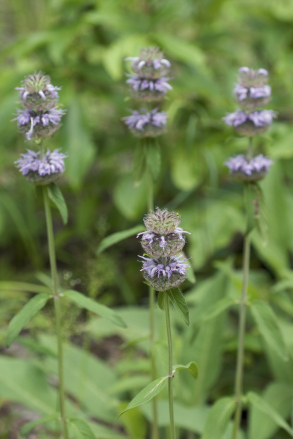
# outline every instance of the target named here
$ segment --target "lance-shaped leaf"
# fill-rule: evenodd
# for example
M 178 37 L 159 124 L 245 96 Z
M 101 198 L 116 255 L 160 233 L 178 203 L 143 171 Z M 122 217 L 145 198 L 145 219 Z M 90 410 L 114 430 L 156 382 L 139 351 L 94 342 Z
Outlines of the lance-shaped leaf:
M 135 396 L 125 409 L 118 415 L 120 416 L 126 411 L 133 408 L 141 405 L 149 401 L 159 394 L 163 389 L 166 385 L 168 377 L 169 376 L 165 376 L 154 381 L 149 384 Z
M 141 232 L 145 230 L 145 228 L 143 225 L 139 225 L 130 229 L 112 234 L 108 236 L 104 239 L 101 242 L 97 250 L 97 255 L 101 253 L 107 248 L 117 243 Z
M 223 435 L 227 429 L 229 421 L 231 417 L 235 410 L 236 403 L 235 398 L 225 397 L 218 400 L 213 406 L 209 413 L 203 432 L 202 439 L 222 439 Z
M 287 351 L 283 337 L 280 329 L 278 323 L 278 321 L 271 307 L 267 303 L 260 301 L 255 301 L 251 303 L 250 309 L 255 320 L 260 332 L 266 341 L 271 347 L 281 358 L 285 360 L 288 358 Z
M 272 406 L 263 398 L 253 392 L 249 392 L 247 395 L 248 400 L 250 404 L 254 406 L 255 408 L 268 415 L 277 425 L 285 430 L 292 436 L 293 436 L 293 430 L 289 425 Z
M 193 361 L 185 365 L 181 365 L 181 364 L 173 366 L 173 369 L 174 373 L 175 373 L 180 370 L 185 370 L 189 371 L 190 374 L 196 379 L 198 376 L 198 368 L 197 364 Z
M 59 211 L 62 218 L 64 224 L 66 224 L 68 219 L 68 211 L 67 206 L 65 200 L 61 191 L 58 187 L 53 181 L 52 183 L 51 183 L 47 186 L 48 194 L 49 198 Z
M 76 439 L 96 439 L 96 437 L 92 430 L 90 426 L 85 420 L 78 418 L 71 418 L 70 420 L 69 418 L 69 423 L 70 429 L 73 435 Z
M 171 301 L 174 306 L 180 313 L 183 318 L 186 325 L 189 325 L 189 311 L 188 306 L 182 293 L 180 289 L 178 288 L 173 288 L 172 290 L 168 290 L 168 294 Z
M 102 305 L 93 300 L 74 290 L 68 290 L 63 292 L 63 295 L 70 300 L 80 306 L 99 315 L 100 316 L 106 318 L 116 325 L 123 327 L 127 326 L 121 317 L 115 312 L 111 309 L 104 305 Z
M 6 342 L 6 346 L 9 347 L 29 320 L 41 309 L 44 307 L 50 297 L 46 294 L 38 294 L 33 297 L 13 318 L 10 322 L 8 328 Z
M 34 421 L 28 423 L 24 425 L 21 429 L 21 435 L 26 435 L 32 430 L 36 427 L 42 424 L 44 424 L 51 421 L 55 421 L 60 420 L 60 414 L 56 414 L 58 413 L 51 415 L 50 415 Z

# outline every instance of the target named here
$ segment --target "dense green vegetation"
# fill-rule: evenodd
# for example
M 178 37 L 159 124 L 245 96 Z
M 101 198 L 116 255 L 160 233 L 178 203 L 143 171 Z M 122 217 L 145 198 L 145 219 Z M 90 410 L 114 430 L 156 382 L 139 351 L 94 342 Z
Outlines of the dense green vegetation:
M 135 394 L 149 383 L 147 288 L 142 281 L 137 255 L 142 251 L 134 235 L 103 250 L 100 245 L 106 236 L 141 225 L 147 209 L 146 181 L 133 186 L 132 161 L 138 141 L 129 133 L 121 120 L 137 104 L 130 99 L 124 73 L 130 71 L 123 58 L 138 55 L 141 47 L 160 46 L 172 64 L 172 89 L 163 105 L 169 116 L 167 134 L 159 138 L 162 151 L 162 168 L 155 186 L 155 205 L 177 210 L 182 216 L 182 228 L 191 232 L 185 248 L 197 280 L 194 285 L 191 277 L 182 285 L 190 310 L 190 325 L 187 330 L 180 316 L 173 313 L 175 364 L 184 364 L 195 360 L 200 368 L 197 382 L 184 371 L 179 373 L 175 386 L 175 419 L 179 439 L 200 438 L 211 405 L 220 398 L 233 395 L 237 339 L 238 301 L 240 296 L 243 234 L 245 227 L 242 184 L 232 181 L 222 162 L 247 148 L 247 139 L 237 135 L 223 123 L 222 117 L 236 108 L 233 92 L 239 66 L 269 70 L 272 100 L 268 106 L 279 114 L 268 133 L 255 137 L 255 148 L 273 158 L 274 164 L 261 185 L 265 200 L 265 234 L 253 233 L 245 362 L 244 393 L 254 392 L 246 401 L 241 438 L 255 439 L 288 438 L 292 432 L 288 425 L 282 430 L 282 419 L 289 423 L 293 389 L 293 299 L 292 295 L 293 207 L 292 79 L 293 63 L 293 3 L 289 0 L 200 0 L 165 1 L 79 0 L 10 0 L 0 4 L 0 136 L 1 140 L 0 159 L 0 286 L 1 294 L 0 327 L 1 354 L 0 359 L 0 432 L 3 438 L 16 438 L 22 425 L 41 416 L 50 416 L 56 405 L 56 355 L 53 310 L 50 303 L 27 324 L 17 341 L 8 349 L 4 348 L 8 323 L 35 292 L 30 284 L 39 285 L 38 292 L 48 284 L 49 266 L 43 207 L 34 186 L 24 180 L 13 163 L 30 143 L 17 133 L 15 118 L 18 96 L 15 90 L 26 75 L 40 70 L 51 76 L 52 84 L 61 86 L 60 101 L 66 110 L 61 129 L 46 142 L 49 147 L 60 148 L 68 155 L 65 174 L 59 182 L 69 209 L 69 224 L 64 227 L 58 211 L 54 213 L 58 268 L 61 285 L 68 290 L 73 288 L 103 304 L 113 307 L 128 324 L 127 330 L 65 302 L 62 310 L 65 340 L 65 385 L 68 396 L 68 412 L 90 420 L 97 438 L 113 439 L 126 437 L 141 439 L 149 437 L 150 405 L 144 405 L 116 418 Z M 156 349 L 158 376 L 166 374 L 165 328 L 161 310 L 156 308 Z M 161 437 L 167 439 L 168 411 L 165 389 L 159 396 Z M 52 421 L 39 429 L 39 437 L 53 437 L 56 423 Z M 255 394 L 261 395 L 281 416 L 269 415 Z

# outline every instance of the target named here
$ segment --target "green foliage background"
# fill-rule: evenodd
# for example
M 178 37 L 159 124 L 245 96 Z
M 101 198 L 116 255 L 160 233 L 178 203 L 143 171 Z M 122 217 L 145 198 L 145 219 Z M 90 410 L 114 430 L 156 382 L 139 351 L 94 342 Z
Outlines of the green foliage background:
M 287 384 L 292 385 L 292 287 L 293 213 L 293 148 L 292 139 L 293 3 L 289 0 L 200 0 L 165 1 L 115 0 L 100 1 L 68 0 L 10 0 L 0 4 L 0 137 L 1 141 L 0 156 L 0 277 L 2 281 L 43 281 L 48 266 L 43 209 L 33 186 L 23 180 L 13 163 L 29 144 L 17 133 L 16 122 L 11 122 L 17 106 L 17 93 L 14 89 L 28 73 L 41 70 L 51 76 L 52 84 L 62 86 L 60 101 L 66 110 L 62 129 L 46 143 L 68 154 L 65 174 L 59 184 L 69 207 L 69 224 L 65 229 L 56 211 L 55 223 L 58 265 L 62 284 L 69 289 L 73 287 L 107 305 L 116 306 L 132 325 L 137 338 L 147 336 L 147 289 L 142 282 L 136 255 L 142 250 L 133 236 L 97 255 L 97 249 L 104 236 L 139 225 L 146 211 L 146 182 L 134 188 L 131 175 L 133 155 L 138 142 L 127 131 L 121 120 L 135 104 L 129 99 L 124 77 L 129 68 L 123 61 L 125 57 L 138 55 L 140 47 L 160 46 L 172 64 L 172 90 L 164 105 L 169 114 L 168 133 L 160 138 L 162 150 L 162 169 L 156 185 L 155 204 L 178 210 L 182 216 L 182 228 L 192 233 L 185 248 L 198 281 L 195 287 L 186 281 L 186 296 L 191 306 L 193 323 L 187 331 L 177 322 L 176 356 L 179 363 L 196 360 L 199 365 L 199 379 L 195 386 L 182 374 L 177 411 L 195 407 L 190 416 L 182 414 L 177 419 L 177 427 L 200 435 L 204 427 L 190 425 L 190 419 L 203 418 L 207 405 L 221 396 L 233 394 L 237 317 L 237 306 L 228 311 L 229 303 L 213 314 L 211 306 L 228 296 L 237 301 L 241 285 L 242 235 L 244 228 L 242 185 L 231 181 L 223 162 L 232 155 L 245 151 L 247 140 L 234 134 L 220 119 L 228 112 L 234 111 L 233 90 L 239 66 L 269 70 L 272 100 L 268 107 L 279 113 L 269 133 L 255 138 L 255 149 L 272 157 L 275 162 L 261 186 L 264 192 L 268 232 L 266 237 L 253 233 L 252 271 L 249 292 L 250 299 L 269 302 L 277 316 L 277 325 L 284 340 L 287 362 L 276 355 L 270 344 L 271 332 L 265 337 L 250 315 L 248 323 L 245 388 L 266 394 L 285 418 L 289 413 L 283 400 L 277 399 L 287 388 L 287 400 L 293 399 Z M 117 408 L 118 400 L 129 401 L 131 394 L 147 383 L 147 370 L 141 357 L 141 371 L 135 384 L 130 365 L 134 356 L 148 349 L 140 340 L 135 350 L 134 333 L 121 330 L 119 334 L 131 346 L 118 355 L 106 347 L 102 357 L 114 364 L 118 390 L 109 377 Z M 85 325 L 98 345 L 104 338 L 117 335 L 117 329 L 69 307 L 63 310 L 67 338 L 80 344 Z M 8 321 L 25 303 L 29 296 L 27 292 L 15 290 L 11 284 L 1 283 L 0 339 L 4 342 Z M 43 349 L 52 353 L 49 339 L 37 337 L 44 331 L 53 334 L 52 311 L 49 307 L 30 324 L 31 351 Z M 274 437 L 277 426 L 261 430 L 261 415 L 256 411 L 250 416 L 249 439 Z M 141 415 L 150 420 L 150 410 L 143 408 L 132 416 L 136 419 L 124 421 L 124 429 L 131 437 L 144 438 L 145 431 L 131 432 L 132 425 L 141 425 Z M 3 370 L 11 371 L 11 350 L 2 355 Z M 91 394 L 85 406 L 86 413 L 96 416 L 91 410 L 97 399 Z M 106 410 L 101 419 L 114 425 L 120 423 Z M 0 398 L 26 402 L 4 391 Z M 54 353 L 46 363 L 47 370 L 54 370 Z M 81 389 L 72 390 L 69 382 L 68 389 L 77 397 Z M 71 345 L 69 356 L 79 355 Z M 26 372 L 18 362 L 19 375 Z M 161 412 L 167 411 L 163 398 Z M 165 334 L 158 322 L 158 332 Z

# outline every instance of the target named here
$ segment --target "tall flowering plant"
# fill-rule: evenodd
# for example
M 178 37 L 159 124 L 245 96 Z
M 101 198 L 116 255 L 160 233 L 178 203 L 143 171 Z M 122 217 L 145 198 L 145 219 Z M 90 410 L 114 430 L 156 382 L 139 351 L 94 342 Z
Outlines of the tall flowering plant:
M 242 414 L 242 401 L 244 346 L 247 294 L 250 260 L 250 233 L 261 214 L 261 189 L 258 184 L 258 181 L 264 178 L 272 163 L 272 160 L 262 154 L 254 154 L 253 137 L 268 130 L 276 114 L 273 110 L 262 109 L 262 107 L 268 104 L 271 94 L 271 87 L 267 84 L 268 78 L 268 72 L 264 69 L 253 70 L 243 66 L 239 71 L 238 81 L 234 89 L 234 93 L 237 103 L 244 108 L 228 115 L 224 119 L 226 124 L 232 126 L 237 133 L 248 137 L 248 146 L 246 154 L 238 155 L 227 160 L 225 164 L 229 169 L 231 175 L 236 179 L 243 182 L 244 186 L 247 204 L 246 203 L 247 226 L 244 239 L 243 262 L 243 275 L 242 290 L 240 302 L 240 307 L 237 360 L 235 380 L 236 408 L 234 420 L 233 434 L 232 438 L 236 439 L 238 435 Z
M 159 306 L 165 313 L 167 341 L 168 341 L 168 374 L 155 380 L 139 393 L 129 404 L 125 410 L 133 408 L 155 398 L 168 382 L 169 411 L 170 423 L 170 438 L 175 439 L 175 429 L 173 399 L 173 380 L 177 370 L 186 369 L 191 373 L 194 378 L 197 378 L 198 371 L 196 363 L 192 362 L 185 366 L 181 365 L 173 366 L 173 348 L 170 315 L 170 299 L 174 306 L 181 314 L 186 324 L 189 325 L 189 311 L 183 295 L 179 288 L 187 277 L 187 269 L 189 266 L 186 259 L 182 255 L 182 250 L 185 244 L 185 234 L 190 234 L 179 226 L 181 218 L 179 214 L 175 212 L 170 212 L 166 209 L 161 210 L 157 207 L 156 210 L 152 210 L 145 216 L 144 221 L 146 231 L 142 232 L 137 235 L 145 252 L 144 256 L 140 256 L 142 265 L 141 271 L 146 282 L 150 287 L 159 292 L 158 297 L 158 302 Z
M 161 135 L 165 133 L 167 121 L 167 113 L 159 108 L 166 94 L 172 87 L 169 83 L 169 73 L 171 65 L 169 61 L 164 58 L 162 51 L 155 47 L 142 49 L 138 57 L 128 57 L 125 61 L 131 61 L 132 74 L 128 74 L 127 84 L 129 85 L 131 97 L 141 107 L 137 110 L 131 110 L 131 115 L 123 118 L 125 124 L 134 136 L 140 139 L 135 151 L 133 163 L 133 175 L 135 183 L 138 184 L 145 175 L 147 176 L 148 188 L 148 209 L 152 210 L 154 206 L 153 183 L 157 178 L 159 173 L 161 160 L 160 147 L 156 140 Z M 156 370 L 152 347 L 154 340 L 154 312 L 155 292 L 153 286 L 150 285 L 149 293 L 150 297 L 150 340 L 151 362 L 151 374 L 153 381 L 156 377 Z M 156 401 L 154 398 L 153 403 L 153 416 L 154 420 L 153 425 L 152 439 L 158 439 L 158 426 Z
M 94 437 L 90 427 L 84 419 L 72 418 L 67 417 L 63 362 L 63 348 L 61 332 L 62 320 L 61 300 L 66 299 L 112 321 L 115 324 L 125 327 L 125 323 L 115 312 L 104 306 L 97 303 L 78 292 L 73 290 L 66 291 L 61 289 L 58 282 L 58 278 L 51 207 L 51 203 L 57 207 L 65 224 L 67 220 L 67 208 L 62 193 L 55 183 L 65 169 L 64 160 L 67 156 L 58 149 L 53 151 L 45 150 L 43 143 L 46 137 L 52 136 L 61 126 L 61 121 L 64 111 L 58 107 L 58 93 L 60 87 L 53 86 L 50 82 L 50 77 L 40 72 L 26 77 L 21 87 L 17 88 L 19 92 L 19 100 L 23 108 L 18 110 L 16 119 L 20 134 L 25 136 L 27 140 L 33 142 L 32 148 L 23 153 L 15 163 L 20 172 L 27 180 L 35 185 L 42 194 L 44 205 L 48 242 L 48 247 L 52 282 L 47 294 L 41 293 L 34 296 L 19 313 L 14 316 L 9 325 L 7 333 L 7 347 L 11 345 L 29 319 L 45 306 L 49 299 L 53 298 L 54 304 L 57 340 L 59 391 L 59 414 L 55 415 L 56 409 L 52 406 L 52 415 L 39 421 L 38 424 L 44 423 L 54 419 L 62 422 L 63 439 L 69 439 L 71 431 L 69 427 L 76 428 L 76 425 L 88 433 L 90 437 Z M 26 432 L 34 427 L 26 427 Z

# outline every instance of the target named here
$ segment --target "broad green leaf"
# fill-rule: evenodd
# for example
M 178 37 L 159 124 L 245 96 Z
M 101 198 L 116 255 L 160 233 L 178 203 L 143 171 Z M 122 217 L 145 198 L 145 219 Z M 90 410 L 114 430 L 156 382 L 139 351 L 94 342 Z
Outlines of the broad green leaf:
M 229 297 L 224 297 L 226 298 L 221 299 L 214 304 L 213 304 L 204 312 L 199 315 L 198 321 L 194 323 L 199 324 L 204 321 L 205 322 L 209 320 L 214 318 L 226 310 L 231 306 L 235 304 L 235 300 L 233 298 Z
M 111 309 L 91 299 L 76 291 L 72 290 L 68 290 L 63 292 L 64 296 L 78 305 L 84 308 L 97 314 L 102 317 L 106 318 L 116 325 L 120 326 L 125 328 L 127 326 L 121 317 Z
M 141 439 L 145 439 L 147 436 L 147 422 L 144 416 L 138 408 L 131 409 L 133 410 L 125 412 L 123 416 L 121 417 L 121 421 L 127 433 L 130 438 Z M 126 404 L 121 405 L 120 410 L 123 410 L 126 406 Z
M 221 439 L 227 428 L 231 417 L 235 410 L 236 406 L 236 402 L 234 398 L 225 397 L 218 400 L 213 406 L 208 415 L 204 429 L 202 439 Z
M 49 198 L 59 211 L 62 218 L 64 224 L 66 224 L 68 220 L 68 213 L 67 206 L 65 200 L 61 191 L 58 187 L 53 181 L 52 183 L 51 183 L 47 186 L 48 194 Z
M 150 138 L 146 146 L 146 154 L 147 164 L 151 172 L 153 179 L 156 181 L 160 172 L 161 166 L 161 152 L 160 147 L 156 140 L 150 141 Z
M 169 376 L 165 376 L 154 381 L 149 384 L 135 396 L 125 409 L 118 415 L 120 416 L 126 411 L 138 406 L 144 404 L 152 399 L 161 392 L 166 385 L 168 377 Z
M 283 419 L 287 419 L 290 414 L 293 391 L 292 386 L 288 385 L 288 383 L 280 382 L 274 382 L 268 385 L 261 397 L 270 404 L 274 410 L 276 410 Z M 268 439 L 274 436 L 278 427 L 274 419 L 269 415 L 260 410 L 253 405 L 250 410 L 249 423 L 249 439 Z
M 277 354 L 284 360 L 288 359 L 287 349 L 286 348 L 282 333 L 278 324 L 278 321 L 272 309 L 267 303 L 259 301 L 255 301 L 251 303 L 250 309 L 255 320 L 260 332 L 266 341 Z
M 143 145 L 140 141 L 135 148 L 133 162 L 133 166 L 132 171 L 133 179 L 135 184 L 139 184 L 145 172 L 146 168 L 146 150 L 145 145 Z
M 165 307 L 164 306 L 164 295 L 167 293 L 163 291 L 160 291 L 158 295 L 158 305 L 161 310 L 164 311 Z
M 147 182 L 145 177 L 141 180 L 141 184 L 137 186 L 134 185 L 133 180 L 131 175 L 124 175 L 119 178 L 114 188 L 113 196 L 114 202 L 119 211 L 124 215 L 127 219 L 132 220 L 138 219 L 146 209 L 148 188 L 147 190 Z
M 183 318 L 186 325 L 189 325 L 189 311 L 188 306 L 182 293 L 179 288 L 174 288 L 170 290 L 168 290 L 168 294 L 172 303 L 176 309 L 180 312 Z
M 2 281 L 4 282 L 0 282 L 0 291 L 3 290 L 10 290 L 30 292 L 39 293 L 44 293 L 50 295 L 52 294 L 52 289 L 47 288 L 42 285 L 38 285 L 29 283 L 21 282 L 10 282 Z
M 130 229 L 119 232 L 113 234 L 108 236 L 102 240 L 97 250 L 97 255 L 101 253 L 107 248 L 117 243 L 141 232 L 145 230 L 145 228 L 143 225 L 139 225 Z
M 122 377 L 116 382 L 107 389 L 108 393 L 111 395 L 115 395 L 127 392 L 133 391 L 137 391 L 148 384 L 150 380 L 149 378 L 149 374 L 147 375 L 140 375 L 136 374 L 131 376 Z
M 72 433 L 76 439 L 96 439 L 96 437 L 93 432 L 90 426 L 85 420 L 78 418 L 70 418 L 68 424 L 69 422 L 70 429 Z
M 247 395 L 247 398 L 250 404 L 257 409 L 266 414 L 280 427 L 287 431 L 292 437 L 293 435 L 293 430 L 289 425 L 280 415 L 271 405 L 270 403 L 265 400 L 265 399 L 258 395 L 253 392 L 249 392 Z
M 18 335 L 29 320 L 40 310 L 44 307 L 50 297 L 46 294 L 38 294 L 33 297 L 13 318 L 10 322 L 8 328 L 6 342 L 6 346 L 9 347 Z
M 35 421 L 30 422 L 24 425 L 21 429 L 21 435 L 27 435 L 31 430 L 40 425 L 52 421 L 60 420 L 60 414 L 56 414 L 50 415 L 42 418 Z
M 193 361 L 194 362 L 191 362 L 186 365 L 181 365 L 181 364 L 173 366 L 173 369 L 175 373 L 180 370 L 188 370 L 192 376 L 196 379 L 198 376 L 198 368 L 197 364 Z
M 56 392 L 49 386 L 47 378 L 42 370 L 27 361 L 0 356 L 0 368 L 1 372 L 0 377 L 0 398 L 10 401 L 20 403 L 29 408 L 43 415 L 52 415 L 52 410 L 56 404 Z

